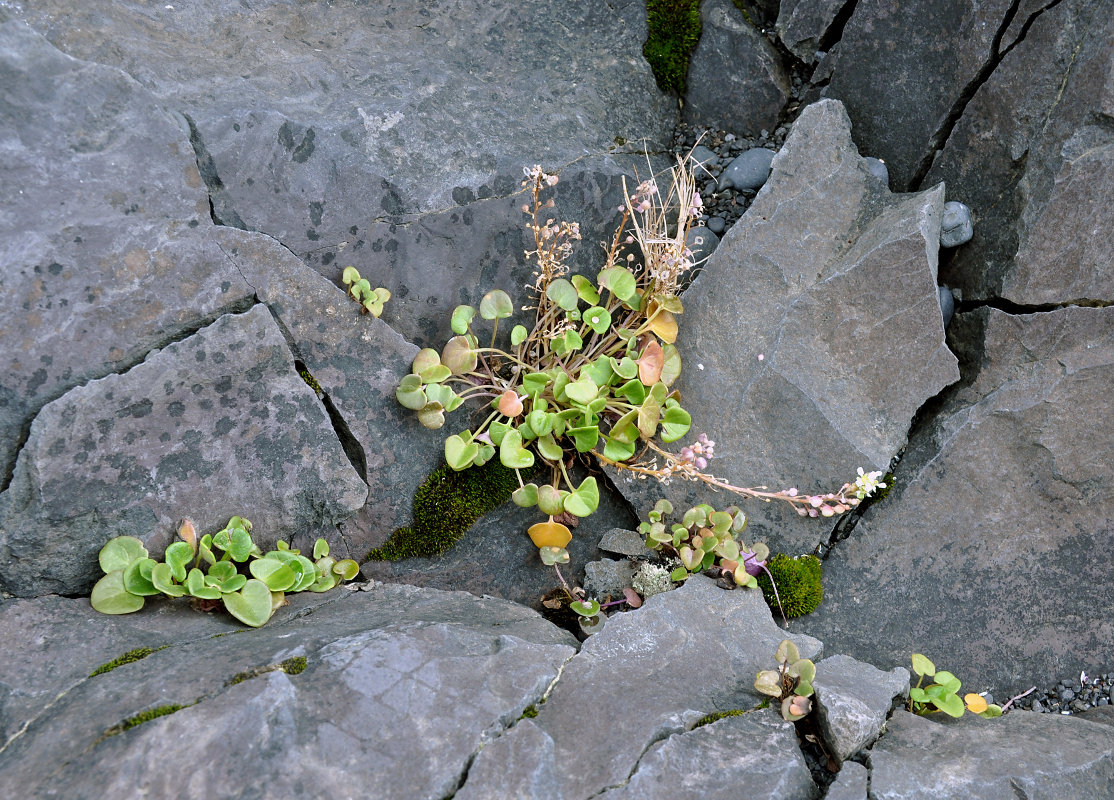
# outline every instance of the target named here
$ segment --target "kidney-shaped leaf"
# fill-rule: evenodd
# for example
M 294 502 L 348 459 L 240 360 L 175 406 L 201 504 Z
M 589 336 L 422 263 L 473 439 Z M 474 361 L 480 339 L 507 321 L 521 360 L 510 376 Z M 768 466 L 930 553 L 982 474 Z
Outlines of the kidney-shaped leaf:
M 127 591 L 124 586 L 122 570 L 117 569 L 106 574 L 97 582 L 92 591 L 90 601 L 93 608 L 101 613 L 108 614 L 125 614 L 140 610 L 145 602 L 144 597 L 133 594 Z
M 148 552 L 143 544 L 138 538 L 129 536 L 121 536 L 111 540 L 104 545 L 99 554 L 99 562 L 102 569 L 105 573 L 124 569 L 133 561 L 138 558 L 148 557 Z
M 242 622 L 253 627 L 260 627 L 269 619 L 272 613 L 272 598 L 271 593 L 266 584 L 259 580 L 253 579 L 247 581 L 242 589 L 238 592 L 222 595 L 222 601 L 229 613 Z

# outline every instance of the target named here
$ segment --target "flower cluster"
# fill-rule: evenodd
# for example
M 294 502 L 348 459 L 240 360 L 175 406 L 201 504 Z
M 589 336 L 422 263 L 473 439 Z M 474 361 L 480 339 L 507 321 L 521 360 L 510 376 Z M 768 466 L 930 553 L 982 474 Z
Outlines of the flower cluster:
M 681 449 L 679 461 L 691 463 L 699 469 L 702 470 L 707 468 L 707 462 L 714 457 L 714 448 L 715 442 L 709 439 L 705 433 L 701 433 L 698 438 L 697 442 Z
M 864 470 L 861 467 L 857 469 L 858 475 L 854 483 L 854 491 L 858 499 L 862 500 L 870 496 L 875 490 L 886 488 L 886 484 L 880 481 L 883 474 L 881 471 L 875 471 L 864 474 Z

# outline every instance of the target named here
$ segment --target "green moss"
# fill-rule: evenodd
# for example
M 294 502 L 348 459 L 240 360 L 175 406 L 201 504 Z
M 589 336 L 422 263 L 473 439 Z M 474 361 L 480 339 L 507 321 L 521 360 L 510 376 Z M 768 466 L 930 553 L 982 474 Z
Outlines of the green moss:
M 122 665 L 139 661 L 155 652 L 154 648 L 144 647 L 140 647 L 126 652 L 120 656 L 96 668 L 89 676 L 92 677 L 109 672 Z
M 522 713 L 519 719 L 528 718 L 536 718 L 538 714 L 538 709 L 536 705 L 532 704 L 526 708 Z
M 193 703 L 184 705 L 170 704 L 155 707 L 125 719 L 116 725 L 108 729 L 98 741 L 102 741 L 107 738 L 122 733 L 146 722 L 175 713 L 179 710 L 190 707 Z
M 701 33 L 700 0 L 647 0 L 648 35 L 643 47 L 643 54 L 652 69 L 659 88 L 663 91 L 673 91 L 683 94 L 691 52 L 695 49 Z
M 713 712 L 699 719 L 693 727 L 695 729 L 717 721 L 726 717 L 739 716 L 748 712 L 742 709 L 732 709 L 725 711 Z
M 515 472 L 493 459 L 482 466 L 468 468 L 457 473 L 445 464 L 432 472 L 414 495 L 413 525 L 395 531 L 384 545 L 371 551 L 364 560 L 396 560 L 408 557 L 429 557 L 441 554 L 451 548 L 479 518 L 505 503 L 519 484 Z
M 286 673 L 290 675 L 295 675 L 299 674 L 305 670 L 308 662 L 304 656 L 297 656 L 285 660 L 278 666 Z
M 303 367 L 298 369 L 298 373 L 309 387 L 310 386 L 319 397 L 323 396 L 323 391 L 318 383 L 306 368 Z
M 822 582 L 822 568 L 820 560 L 812 555 L 806 555 L 795 558 L 782 554 L 777 554 L 768 560 L 766 565 L 776 584 L 782 607 L 787 618 L 795 618 L 810 613 L 818 607 L 823 597 Z M 772 609 L 777 609 L 778 605 L 769 577 L 763 572 L 756 577 L 766 601 Z

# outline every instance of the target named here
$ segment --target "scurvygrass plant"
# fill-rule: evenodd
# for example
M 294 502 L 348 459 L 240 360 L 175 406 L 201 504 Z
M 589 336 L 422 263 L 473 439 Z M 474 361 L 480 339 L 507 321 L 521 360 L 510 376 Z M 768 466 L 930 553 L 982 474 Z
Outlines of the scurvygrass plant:
M 312 560 L 280 541 L 276 550 L 265 553 L 250 539 L 251 521 L 234 515 L 225 528 L 213 535 L 207 534 L 198 539 L 193 523 L 186 518 L 179 529 L 179 540 L 167 546 L 162 563 L 149 557 L 146 548 L 138 538 L 125 536 L 112 539 L 100 550 L 99 563 L 105 574 L 93 588 L 90 599 L 93 608 L 105 614 L 125 614 L 141 610 L 147 596 L 190 597 L 203 604 L 221 603 L 232 616 L 252 627 L 262 626 L 285 601 L 285 594 L 303 591 L 324 592 L 357 575 L 359 566 L 351 559 L 337 560 L 329 556 L 329 546 L 323 538 L 316 541 Z
M 593 277 L 568 273 L 573 243 L 581 238 L 578 225 L 547 216 L 554 203 L 542 195 L 559 180 L 537 166 L 526 169 L 523 185 L 533 200 L 523 205 L 534 246 L 524 254 L 536 266 L 529 287 L 534 302 L 521 310 L 534 312 L 533 325 L 513 324 L 506 345 L 500 341 L 500 323 L 514 316 L 514 301 L 501 288 L 487 292 L 478 306 L 458 305 L 450 317 L 453 335 L 440 351 L 423 348 L 396 389 L 396 397 L 427 428 L 438 429 L 446 425 L 446 417 L 466 403 L 480 411 L 472 424 L 445 437 L 444 460 L 454 471 L 482 465 L 498 455 L 501 464 L 516 471 L 519 487 L 511 497 L 521 507 L 537 507 L 547 519 L 530 528 L 536 546 L 563 550 L 571 537 L 568 525 L 596 511 L 601 495 L 594 475 L 576 482 L 569 471 L 574 461 L 587 458 L 645 478 L 694 480 L 748 497 L 789 502 L 804 516 L 829 516 L 849 510 L 878 486 L 879 473 L 870 473 L 832 493 L 802 496 L 794 488 L 776 492 L 735 486 L 705 471 L 715 445 L 705 436 L 674 454 L 664 448 L 688 435 L 693 422 L 673 385 L 681 373 L 681 359 L 675 344 L 683 305 L 679 295 L 684 278 L 696 263 L 685 239 L 703 206 L 692 174 L 682 162 L 663 175 L 643 181 L 630 193 L 625 183 L 619 223 L 610 243 L 605 243 L 602 269 Z M 525 482 L 522 470 L 541 470 L 542 480 Z M 563 563 L 560 553 L 547 553 L 547 562 Z M 490 323 L 490 332 L 478 329 L 481 322 Z

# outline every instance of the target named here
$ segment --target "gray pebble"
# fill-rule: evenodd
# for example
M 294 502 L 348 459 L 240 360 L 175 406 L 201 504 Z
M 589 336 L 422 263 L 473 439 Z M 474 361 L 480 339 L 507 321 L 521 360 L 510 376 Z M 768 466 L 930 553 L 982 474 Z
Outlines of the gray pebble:
M 1061 690 L 1059 694 L 1059 699 L 1064 702 L 1068 702 L 1076 698 L 1076 694 L 1071 688 L 1066 688 Z
M 707 226 L 710 231 L 718 236 L 723 234 L 723 233 L 726 228 L 726 221 L 721 217 L 715 216 L 708 219 Z
M 690 152 L 689 159 L 697 165 L 707 168 L 715 166 L 718 162 L 718 157 L 716 153 L 710 149 L 702 145 L 698 145 Z
M 882 160 L 872 157 L 866 157 L 864 160 L 866 166 L 870 173 L 882 181 L 888 188 L 889 182 L 888 168 Z
M 772 150 L 765 148 L 753 148 L 746 151 L 732 161 L 724 170 L 719 180 L 719 189 L 734 188 L 740 190 L 757 190 L 763 185 L 769 176 L 770 166 L 775 154 Z
M 706 258 L 712 254 L 718 245 L 719 239 L 709 228 L 702 226 L 697 226 L 689 229 L 686 239 L 686 244 L 692 252 L 698 269 Z
M 945 286 L 940 286 L 937 291 L 938 295 L 938 299 L 941 310 L 943 321 L 943 327 L 947 327 L 954 313 L 954 297 L 950 289 Z
M 941 247 L 955 247 L 969 241 L 973 235 L 973 227 L 970 210 L 965 204 L 957 201 L 947 201 L 943 207 L 942 226 L 940 240 Z

